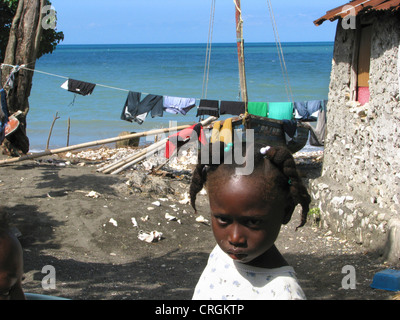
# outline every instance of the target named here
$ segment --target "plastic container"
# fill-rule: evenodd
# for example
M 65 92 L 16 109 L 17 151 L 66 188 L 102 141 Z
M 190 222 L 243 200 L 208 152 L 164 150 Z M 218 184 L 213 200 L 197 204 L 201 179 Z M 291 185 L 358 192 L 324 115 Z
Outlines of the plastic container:
M 386 269 L 375 274 L 371 287 L 375 289 L 379 289 L 391 291 L 400 291 L 400 270 L 388 269 Z

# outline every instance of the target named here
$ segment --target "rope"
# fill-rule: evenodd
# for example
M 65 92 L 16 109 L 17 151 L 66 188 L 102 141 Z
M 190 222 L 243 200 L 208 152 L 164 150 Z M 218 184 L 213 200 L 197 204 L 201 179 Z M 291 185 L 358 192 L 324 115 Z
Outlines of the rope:
M 69 77 L 56 74 L 43 71 L 36 69 L 27 68 L 25 64 L 20 66 L 19 66 L 19 70 L 22 69 L 33 72 L 35 72 L 43 74 L 54 77 L 56 77 L 64 79 L 70 79 Z M 131 91 L 130 90 L 124 89 L 102 84 L 96 84 L 96 86 L 98 86 L 111 89 L 116 90 L 127 92 Z M 7 64 L 1 64 L 2 69 L 3 67 L 4 66 L 13 68 L 18 67 L 18 66 L 11 65 Z M 145 94 L 145 95 L 150 93 L 142 93 Z
M 209 75 L 211 58 L 212 44 L 212 40 L 214 24 L 215 16 L 215 6 L 216 0 L 212 0 L 211 7 L 209 25 L 209 30 L 207 43 L 206 54 L 204 72 L 203 81 L 202 94 L 202 98 L 207 98 L 208 88 Z
M 238 12 L 239 11 L 241 14 L 241 10 L 237 4 L 237 2 L 238 1 L 234 0 L 233 1 Z
M 2 63 L 1 65 L 1 69 L 3 69 L 3 67 L 18 68 L 18 71 L 22 69 L 28 71 L 35 72 L 50 76 L 65 79 L 67 80 L 71 78 L 66 76 L 65 76 L 47 72 L 36 69 L 27 68 L 26 65 L 28 64 L 24 64 L 20 66 L 18 66 L 7 64 Z M 111 86 L 102 84 L 96 84 L 96 86 L 98 86 L 110 89 L 115 90 L 126 92 L 132 91 L 130 90 Z M 150 93 L 140 92 L 144 95 L 148 95 Z M 195 98 L 196 102 L 202 100 L 199 98 Z M 221 102 L 221 99 L 217 101 Z
M 270 0 L 267 0 L 269 10 L 271 18 L 272 25 L 274 33 L 275 40 L 277 47 L 280 63 L 285 84 L 285 87 L 289 102 L 294 102 L 294 99 L 289 77 L 285 60 L 281 43 L 274 14 Z

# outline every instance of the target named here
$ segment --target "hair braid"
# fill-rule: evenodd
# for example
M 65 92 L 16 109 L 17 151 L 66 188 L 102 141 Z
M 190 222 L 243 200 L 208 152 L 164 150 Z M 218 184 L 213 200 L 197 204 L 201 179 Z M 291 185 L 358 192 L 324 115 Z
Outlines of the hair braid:
M 0 232 L 3 231 L 7 230 L 9 229 L 9 225 L 10 221 L 9 216 L 3 209 L 3 207 L 0 207 Z
M 209 164 L 202 164 L 201 161 L 201 156 L 199 153 L 198 162 L 193 172 L 191 183 L 189 191 L 191 205 L 197 214 L 197 210 L 195 204 L 196 199 L 197 195 L 203 188 L 206 182 L 208 172 L 216 170 L 218 166 L 224 162 L 225 154 L 224 149 L 226 145 L 222 142 L 215 142 L 208 145 L 209 150 L 207 162 Z M 213 151 L 219 151 L 219 160 L 217 164 L 213 164 Z M 212 147 L 216 145 L 216 148 Z
M 271 147 L 266 152 L 261 153 L 259 146 L 254 146 L 254 164 L 256 168 L 263 163 L 266 159 L 272 163 L 288 180 L 282 183 L 289 187 L 288 189 L 292 200 L 289 206 L 293 211 L 297 204 L 302 205 L 301 222 L 297 229 L 305 225 L 311 199 L 307 189 L 304 185 L 298 174 L 293 156 L 287 148 L 281 147 Z M 193 172 L 190 188 L 190 197 L 191 205 L 197 214 L 197 210 L 195 204 L 197 194 L 200 192 L 206 183 L 209 173 L 216 170 L 224 161 L 224 143 L 220 143 L 220 162 L 217 164 L 213 164 L 211 142 L 208 164 L 201 164 L 200 160 Z M 236 163 L 232 167 L 238 166 Z
M 285 148 L 281 147 L 275 147 L 269 149 L 266 153 L 266 157 L 279 168 L 280 171 L 288 178 L 288 182 L 290 186 L 290 193 L 294 201 L 294 205 L 300 204 L 302 206 L 301 223 L 296 229 L 304 226 L 307 220 L 307 216 L 311 199 L 307 189 L 302 182 L 301 178 L 299 177 L 294 159 L 290 151 Z
M 202 189 L 204 185 L 205 181 L 203 171 L 205 168 L 205 166 L 201 164 L 197 164 L 196 168 L 194 169 L 190 186 L 189 192 L 191 205 L 195 211 L 196 214 L 197 212 L 196 206 L 195 204 L 197 195 Z

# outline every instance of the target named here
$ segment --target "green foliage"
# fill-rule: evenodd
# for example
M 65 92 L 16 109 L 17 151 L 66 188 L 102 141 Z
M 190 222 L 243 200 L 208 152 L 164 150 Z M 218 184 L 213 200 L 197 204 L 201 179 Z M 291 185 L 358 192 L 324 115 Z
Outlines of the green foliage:
M 311 208 L 308 213 L 308 217 L 311 221 L 312 219 L 313 225 L 314 225 L 318 226 L 321 220 L 321 213 L 319 208 L 317 207 L 313 208 Z
M 16 12 L 18 5 L 18 0 L 0 0 L 0 62 L 4 61 L 6 47 L 7 47 L 10 30 L 13 18 Z M 52 53 L 60 42 L 64 40 L 64 36 L 63 32 L 59 32 L 55 29 L 43 29 L 40 45 L 38 56 L 37 59 L 46 54 Z M 46 5 L 51 5 L 51 1 L 47 1 Z

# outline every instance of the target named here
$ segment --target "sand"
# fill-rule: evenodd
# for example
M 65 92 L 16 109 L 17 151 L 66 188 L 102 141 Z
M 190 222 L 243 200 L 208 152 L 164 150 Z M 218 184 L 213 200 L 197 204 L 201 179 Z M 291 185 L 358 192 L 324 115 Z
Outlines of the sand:
M 8 165 L 0 167 L 0 182 L 3 210 L 9 214 L 12 224 L 20 233 L 19 238 L 24 250 L 24 265 L 25 277 L 23 284 L 25 292 L 51 295 L 80 300 L 190 300 L 197 281 L 215 244 L 208 218 L 208 204 L 206 195 L 199 195 L 197 203 L 201 214 L 207 220 L 199 223 L 185 196 L 189 186 L 190 170 L 167 170 L 163 168 L 159 175 L 148 175 L 145 169 L 129 170 L 117 175 L 104 174 L 96 171 L 104 161 L 100 159 L 75 157 L 70 154 L 53 156 Z M 391 299 L 395 293 L 370 288 L 374 273 L 387 268 L 377 252 L 369 252 L 359 244 L 339 237 L 309 221 L 303 228 L 295 232 L 300 217 L 298 208 L 291 222 L 282 229 L 276 245 L 295 270 L 306 295 L 309 300 L 380 299 Z M 305 181 L 320 174 L 322 164 L 320 155 L 304 155 L 297 158 L 299 169 Z M 341 272 L 347 265 L 354 266 L 356 273 L 356 289 L 343 289 L 342 281 L 346 274 Z M 48 273 L 42 271 L 45 266 L 55 267 L 55 289 L 44 290 L 41 282 Z M 139 239 L 138 235 L 155 231 L 163 236 L 156 242 L 149 243 Z

